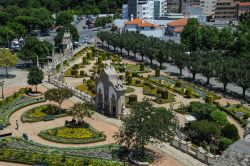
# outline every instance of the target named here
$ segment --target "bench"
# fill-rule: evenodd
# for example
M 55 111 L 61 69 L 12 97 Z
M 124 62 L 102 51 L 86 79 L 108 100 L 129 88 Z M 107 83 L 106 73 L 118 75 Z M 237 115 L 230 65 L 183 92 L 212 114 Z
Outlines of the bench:
M 12 133 L 7 133 L 5 134 L 1 134 L 0 137 L 1 138 L 5 137 L 12 136 Z
M 55 116 L 53 115 L 48 115 L 44 117 L 44 121 L 50 121 L 55 119 Z

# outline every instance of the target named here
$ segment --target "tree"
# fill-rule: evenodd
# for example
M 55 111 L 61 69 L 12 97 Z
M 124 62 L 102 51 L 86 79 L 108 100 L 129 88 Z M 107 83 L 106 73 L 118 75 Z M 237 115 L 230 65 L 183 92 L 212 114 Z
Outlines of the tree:
M 25 41 L 25 42 L 24 46 L 23 46 L 18 54 L 18 57 L 23 60 L 27 61 L 31 60 L 34 63 L 36 63 L 38 57 L 40 62 L 47 62 L 47 56 L 49 56 L 51 54 L 53 46 L 49 42 L 45 41 L 40 41 L 35 37 L 28 37 Z
M 37 93 L 37 85 L 41 84 L 43 80 L 44 77 L 42 69 L 41 71 L 37 66 L 33 66 L 35 67 L 30 68 L 28 76 L 28 81 L 27 81 L 29 85 L 35 85 L 36 91 Z
M 201 43 L 202 47 L 200 47 L 206 51 L 210 51 L 217 47 L 218 47 L 219 39 L 219 33 L 216 27 L 208 26 L 203 26 L 201 29 Z
M 27 31 L 25 27 L 24 25 L 23 27 L 23 25 L 16 22 L 11 22 L 13 23 L 9 23 L 7 26 L 15 33 L 15 35 L 18 39 L 23 36 L 27 33 Z
M 134 102 L 131 106 L 130 110 L 130 114 L 122 120 L 123 124 L 119 131 L 115 134 L 114 138 L 116 139 L 119 144 L 125 144 L 129 148 L 133 148 L 139 152 L 143 155 L 145 154 L 145 146 L 149 143 L 153 143 L 157 140 L 165 142 L 166 141 L 173 136 L 173 132 L 175 129 L 176 125 L 175 121 L 175 117 L 172 112 L 153 107 L 149 101 L 144 99 L 142 102 Z
M 221 129 L 219 125 L 217 123 L 205 120 L 200 120 L 202 121 L 195 121 L 191 123 L 190 127 L 188 132 L 190 137 L 197 143 L 201 143 L 201 142 L 205 141 L 209 143 L 213 143 L 218 141 L 220 137 L 221 133 Z
M 230 27 L 225 27 L 227 28 L 223 28 L 219 33 L 219 48 L 222 50 L 228 51 L 233 45 L 234 44 L 234 40 L 233 31 Z
M 73 21 L 73 15 L 69 12 L 71 11 L 63 11 L 59 12 L 59 13 L 56 19 L 56 23 L 59 25 L 62 25 L 63 26 L 71 24 Z
M 227 118 L 227 117 L 226 113 L 225 113 L 221 111 L 213 111 L 210 115 L 211 119 L 215 121 L 216 123 L 223 127 L 224 126 L 228 123 Z
M 228 123 L 222 130 L 222 132 L 223 136 L 229 138 L 234 141 L 238 140 L 239 138 L 239 136 L 237 127 L 233 124 Z
M 5 49 L 0 49 L 0 67 L 5 67 L 6 71 L 6 76 L 8 79 L 8 67 L 10 67 L 15 66 L 18 60 L 17 56 L 15 55 L 17 54 L 12 54 L 9 50 Z
M 195 80 L 196 76 L 196 74 L 200 72 L 202 59 L 201 54 L 202 54 L 201 51 L 197 50 L 197 51 L 190 53 L 190 54 L 187 59 L 187 66 L 188 70 L 192 73 L 192 79 Z
M 172 56 L 174 63 L 179 69 L 180 71 L 179 75 L 181 76 L 182 75 L 182 71 L 186 66 L 188 58 L 188 56 L 185 52 L 183 48 L 183 45 L 176 45 L 174 48 L 174 50 Z
M 189 19 L 187 24 L 184 28 L 183 32 L 181 34 L 181 43 L 187 46 L 187 47 L 190 52 L 195 51 L 200 47 L 201 36 L 200 31 L 200 27 L 199 23 L 197 19 L 191 19 L 193 18 Z
M 71 90 L 67 88 L 62 88 L 56 89 L 58 88 L 52 88 L 54 89 L 50 89 L 45 92 L 45 95 L 44 95 L 47 100 L 56 102 L 58 103 L 60 108 L 61 108 L 61 104 L 66 100 L 73 96 L 73 94 L 72 90 Z
M 78 120 L 78 122 L 82 123 L 83 122 L 83 118 L 87 117 L 90 118 L 92 117 L 94 113 L 93 110 L 93 104 L 91 102 L 88 102 L 84 103 L 75 103 L 73 107 L 70 110 L 72 114 L 72 116 Z
M 214 63 L 216 55 L 217 55 L 217 52 L 213 52 L 209 51 L 210 52 L 204 53 L 202 55 L 202 61 L 201 65 L 202 63 L 200 70 L 203 75 L 207 78 L 207 80 L 206 84 L 209 85 L 210 83 L 210 78 L 214 76 L 215 74 L 215 69 L 214 71 L 215 66 L 214 68 L 215 63 Z

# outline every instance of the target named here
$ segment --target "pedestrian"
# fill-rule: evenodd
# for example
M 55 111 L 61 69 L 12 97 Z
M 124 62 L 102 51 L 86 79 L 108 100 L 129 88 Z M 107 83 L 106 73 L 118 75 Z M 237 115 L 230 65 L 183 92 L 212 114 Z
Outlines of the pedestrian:
M 16 120 L 16 128 L 14 129 L 18 130 L 19 127 L 18 120 Z

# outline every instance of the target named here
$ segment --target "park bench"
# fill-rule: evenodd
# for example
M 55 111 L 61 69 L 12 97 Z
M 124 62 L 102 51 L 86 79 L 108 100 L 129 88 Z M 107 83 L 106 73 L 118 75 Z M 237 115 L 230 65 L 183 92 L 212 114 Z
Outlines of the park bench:
M 48 115 L 44 117 L 44 121 L 50 121 L 55 119 L 54 115 Z
M 0 137 L 1 138 L 5 137 L 12 136 L 12 133 L 7 133 L 5 134 L 1 134 Z

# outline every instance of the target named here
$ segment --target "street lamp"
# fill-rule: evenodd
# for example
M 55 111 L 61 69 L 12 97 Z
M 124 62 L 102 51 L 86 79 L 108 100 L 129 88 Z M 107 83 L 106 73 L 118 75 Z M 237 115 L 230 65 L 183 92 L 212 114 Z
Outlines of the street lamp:
M 4 99 L 4 92 L 3 91 L 4 81 L 3 79 L 0 83 L 0 85 L 2 88 L 2 99 Z

